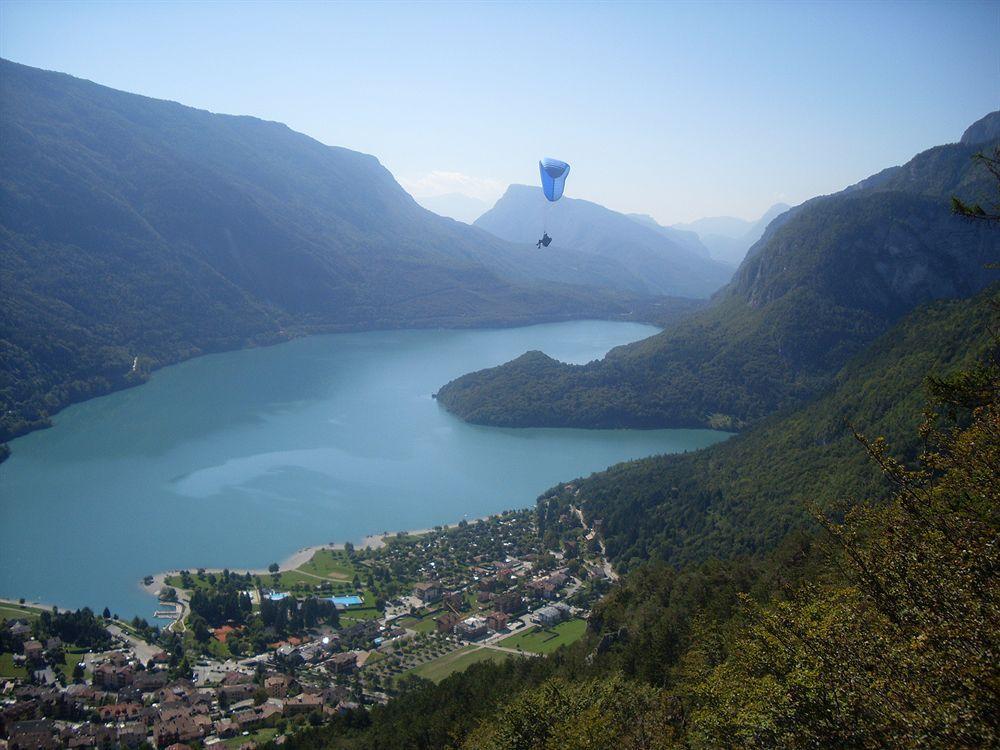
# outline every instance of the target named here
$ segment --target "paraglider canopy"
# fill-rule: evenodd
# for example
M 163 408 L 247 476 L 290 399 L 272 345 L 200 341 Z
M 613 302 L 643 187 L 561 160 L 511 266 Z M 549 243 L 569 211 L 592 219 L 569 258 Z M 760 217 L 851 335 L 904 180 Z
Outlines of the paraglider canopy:
M 562 161 L 550 158 L 544 158 L 539 163 L 540 174 L 543 192 L 550 202 L 554 202 L 560 199 L 563 193 L 566 178 L 570 170 L 570 165 Z

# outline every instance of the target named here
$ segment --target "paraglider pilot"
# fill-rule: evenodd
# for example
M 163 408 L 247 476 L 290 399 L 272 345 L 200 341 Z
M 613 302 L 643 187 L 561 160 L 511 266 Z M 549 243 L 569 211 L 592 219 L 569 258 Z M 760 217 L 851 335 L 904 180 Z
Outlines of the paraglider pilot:
M 570 170 L 570 165 L 565 162 L 550 158 L 545 158 L 539 162 L 539 167 L 542 189 L 549 206 L 559 200 L 562 196 L 566 178 Z M 536 248 L 548 247 L 553 240 L 543 228 L 543 236 L 536 244 Z

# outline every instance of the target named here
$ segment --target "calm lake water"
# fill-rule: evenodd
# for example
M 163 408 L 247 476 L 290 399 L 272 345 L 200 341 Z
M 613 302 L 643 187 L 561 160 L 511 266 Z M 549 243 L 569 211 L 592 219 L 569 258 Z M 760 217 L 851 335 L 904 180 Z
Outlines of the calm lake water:
M 704 447 L 727 437 L 708 430 L 609 431 L 486 428 L 464 424 L 441 409 L 430 394 L 457 375 L 510 360 L 527 350 L 539 349 L 563 361 L 580 363 L 601 357 L 611 347 L 649 336 L 657 330 L 641 324 L 585 321 L 500 330 L 388 331 L 308 337 L 272 347 L 206 356 L 158 371 L 146 385 L 73 406 L 56 416 L 56 427 L 14 440 L 12 457 L 0 466 L 0 595 L 71 606 L 109 607 L 123 616 L 151 616 L 155 602 L 137 586 L 143 575 L 180 567 L 263 567 L 307 545 L 361 539 L 369 533 L 433 526 L 531 504 L 547 487 L 628 459 Z

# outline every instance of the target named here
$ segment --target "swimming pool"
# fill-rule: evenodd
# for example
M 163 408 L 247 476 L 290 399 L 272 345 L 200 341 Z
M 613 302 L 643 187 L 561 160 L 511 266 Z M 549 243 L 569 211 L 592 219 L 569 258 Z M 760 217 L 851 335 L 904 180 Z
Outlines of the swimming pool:
M 338 607 L 345 607 L 360 605 L 364 602 L 361 597 L 354 595 L 349 596 L 339 596 L 329 597 L 328 600 L 334 603 Z

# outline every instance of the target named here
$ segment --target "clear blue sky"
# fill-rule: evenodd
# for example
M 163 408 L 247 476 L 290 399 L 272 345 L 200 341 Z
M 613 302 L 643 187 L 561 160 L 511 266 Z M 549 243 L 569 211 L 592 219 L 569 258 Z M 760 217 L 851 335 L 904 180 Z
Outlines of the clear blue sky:
M 62 71 L 110 86 L 220 112 L 246 114 L 281 121 L 324 142 L 375 154 L 414 194 L 457 191 L 493 200 L 508 183 L 536 181 L 538 157 L 551 154 L 574 165 L 566 194 L 596 201 L 619 210 L 649 213 L 666 224 L 721 213 L 753 218 L 779 199 L 791 203 L 836 190 L 932 145 L 957 140 L 968 123 L 1000 106 L 1000 2 L 814 3 L 372 3 L 162 2 L 156 3 L 0 2 L 0 55 L 30 65 Z

